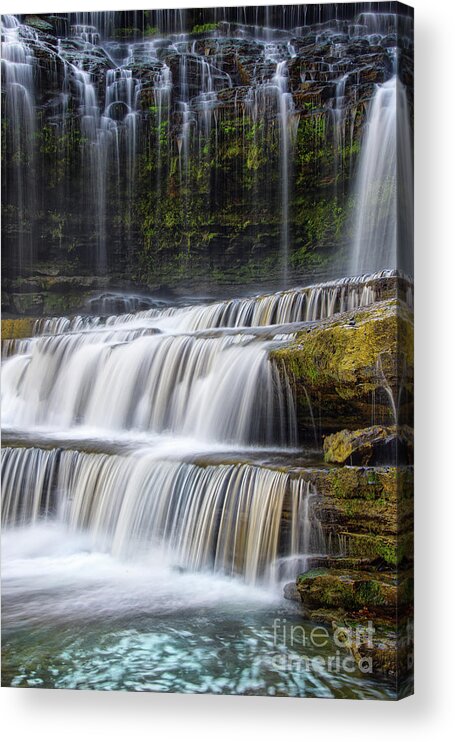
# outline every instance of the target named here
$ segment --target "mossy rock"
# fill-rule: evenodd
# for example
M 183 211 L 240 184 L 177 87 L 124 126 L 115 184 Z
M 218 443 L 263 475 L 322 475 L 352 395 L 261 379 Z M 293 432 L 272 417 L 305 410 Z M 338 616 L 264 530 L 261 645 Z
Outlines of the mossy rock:
M 219 23 L 211 22 L 213 23 L 209 23 L 201 24 L 193 26 L 191 33 L 193 35 L 199 35 L 210 34 L 218 30 L 219 30 Z
M 309 469 L 296 469 L 289 471 L 292 479 L 303 479 L 312 484 L 317 495 L 312 502 L 312 514 L 320 522 L 327 543 L 339 544 L 346 560 L 364 560 L 394 566 L 405 560 L 412 560 L 412 542 L 410 538 L 413 528 L 413 467 L 358 467 L 344 466 L 340 467 Z M 283 520 L 289 519 L 293 504 L 290 490 L 283 503 Z
M 22 23 L 33 28 L 39 31 L 52 34 L 54 33 L 54 26 L 45 20 L 35 15 L 27 15 Z
M 316 569 L 298 576 L 296 584 L 304 607 L 315 609 L 341 609 L 349 613 L 367 609 L 376 615 L 391 615 L 396 611 L 397 601 L 397 588 L 395 576 L 360 571 L 356 572 Z
M 271 356 L 280 371 L 290 378 L 295 390 L 299 425 L 302 436 L 312 430 L 313 422 L 317 419 L 321 434 L 331 434 L 343 428 L 353 430 L 371 426 L 373 404 L 377 420 L 387 426 L 396 424 L 396 409 L 399 390 L 401 400 L 408 399 L 407 404 L 411 404 L 413 387 L 413 334 L 412 317 L 407 307 L 399 300 L 385 300 L 368 307 L 337 315 L 297 334 L 296 340 L 286 347 L 272 351 Z
M 381 560 L 390 567 L 396 567 L 402 558 L 402 554 L 399 550 L 399 542 L 397 537 L 382 536 L 369 534 L 357 533 L 346 531 L 341 531 L 340 536 L 345 542 L 348 555 Z
M 345 466 L 340 468 L 333 468 L 325 471 L 321 470 L 315 477 L 315 483 L 318 490 L 328 496 L 337 498 L 346 499 L 356 498 L 368 500 L 377 500 L 396 501 L 398 494 L 405 500 L 413 500 L 413 467 L 363 467 Z
M 371 459 L 373 447 L 372 444 L 379 440 L 383 440 L 388 435 L 392 435 L 393 429 L 379 426 L 353 431 L 344 429 L 334 434 L 325 437 L 323 446 L 324 456 L 324 461 L 331 463 L 353 463 L 351 459 L 354 452 L 359 456 L 361 465 L 367 465 Z
M 25 316 L 30 315 L 39 316 L 43 314 L 43 295 L 40 293 L 15 293 L 17 292 L 9 294 L 9 299 L 10 305 L 14 312 Z
M 35 319 L 33 318 L 22 317 L 15 319 L 1 319 L 1 336 L 2 340 L 11 339 L 21 339 L 31 337 L 33 334 L 33 330 Z
M 412 485 L 412 471 L 401 470 L 394 467 L 366 467 L 345 466 L 315 472 L 313 479 L 317 490 L 327 497 L 341 499 L 350 499 L 379 500 L 396 501 L 398 488 L 401 483 L 403 491 L 407 491 Z
M 403 618 L 391 626 L 374 623 L 375 632 L 371 643 L 363 642 L 355 649 L 353 653 L 358 662 L 362 658 L 370 658 L 372 671 L 376 674 L 394 678 L 397 683 L 398 698 L 408 695 L 403 691 L 407 684 L 412 689 L 413 657 L 413 645 L 412 630 L 409 631 L 408 617 L 402 614 Z
M 325 532 L 342 535 L 347 532 L 376 536 L 396 538 L 398 530 L 397 503 L 380 500 L 366 500 L 353 498 L 347 499 L 331 499 L 323 497 L 318 501 L 314 503 L 314 513 L 320 522 Z M 356 557 L 374 559 L 377 555 L 370 554 L 356 554 Z
M 126 27 L 124 28 L 118 28 L 114 30 L 113 35 L 114 38 L 122 39 L 137 38 L 141 36 L 141 30 L 137 28 L 133 27 Z
M 323 446 L 324 454 L 324 460 L 328 463 L 345 463 L 362 466 L 389 463 L 396 463 L 397 459 L 408 462 L 412 459 L 412 432 L 407 428 L 400 428 L 398 435 L 397 426 L 384 426 L 377 425 L 353 431 L 343 430 L 325 437 Z
M 346 649 L 351 652 L 357 664 L 365 667 L 366 661 L 374 675 L 388 676 L 399 682 L 412 682 L 412 666 L 409 661 L 412 656 L 412 630 L 409 623 L 412 612 L 410 605 L 399 602 L 400 611 L 396 613 L 395 575 L 379 575 L 362 573 L 358 576 L 354 573 L 340 572 L 325 576 L 323 570 L 314 570 L 300 576 L 295 587 L 302 601 L 302 611 L 304 618 L 318 625 L 327 625 L 337 632 L 338 641 L 345 642 Z M 325 603 L 331 602 L 336 605 L 313 606 L 319 595 Z M 290 586 L 286 586 L 285 597 L 295 598 Z M 342 580 L 342 584 L 335 587 L 336 579 Z M 366 604 L 359 608 L 362 603 Z

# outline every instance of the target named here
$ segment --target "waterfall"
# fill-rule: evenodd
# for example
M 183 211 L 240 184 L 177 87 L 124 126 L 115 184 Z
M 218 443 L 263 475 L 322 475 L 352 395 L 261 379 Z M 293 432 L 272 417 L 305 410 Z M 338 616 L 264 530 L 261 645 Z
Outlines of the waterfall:
M 100 34 L 98 32 L 96 27 L 92 25 L 82 24 L 76 24 L 73 26 L 71 26 L 71 32 L 73 36 L 80 39 L 88 44 L 95 45 L 99 44 L 101 40 Z
M 290 119 L 294 106 L 292 96 L 288 90 L 287 60 L 283 60 L 277 63 L 276 73 L 272 79 L 272 84 L 276 86 L 278 103 L 280 133 L 281 165 L 281 199 L 282 203 L 281 220 L 281 244 L 283 268 L 283 284 L 285 288 L 288 283 L 289 245 L 289 165 L 290 143 Z
M 362 12 L 357 16 L 356 21 L 358 25 L 366 35 L 376 35 L 397 34 L 398 23 L 400 24 L 404 39 L 413 33 L 413 18 L 402 15 L 395 12 Z
M 205 305 L 178 307 L 162 307 L 163 303 L 146 296 L 107 294 L 89 301 L 89 306 L 95 310 L 104 309 L 103 315 L 77 315 L 73 317 L 58 317 L 37 319 L 34 325 L 34 336 L 61 335 L 67 333 L 86 333 L 90 331 L 104 332 L 104 341 L 112 343 L 129 342 L 136 338 L 161 330 L 188 333 L 216 329 L 220 330 L 252 328 L 251 338 L 262 334 L 260 328 L 270 328 L 267 334 L 270 339 L 278 339 L 284 330 L 285 339 L 298 328 L 288 326 L 306 322 L 315 322 L 358 307 L 367 306 L 381 299 L 386 291 L 393 291 L 393 282 L 398 275 L 393 271 L 383 271 L 375 274 L 343 279 L 257 297 L 231 300 Z M 7 358 L 19 354 L 29 354 L 36 341 L 32 339 L 5 339 L 2 344 L 2 357 Z M 406 300 L 411 309 L 413 304 L 413 293 L 412 284 L 406 287 Z M 125 314 L 109 315 L 113 308 L 128 308 L 129 312 Z M 142 304 L 154 308 L 140 310 Z M 93 336 L 92 341 L 100 339 L 100 334 Z
M 187 437 L 202 442 L 216 442 L 238 446 L 294 447 L 297 443 L 296 421 L 292 391 L 269 358 L 270 349 L 292 338 L 299 322 L 314 321 L 362 305 L 367 306 L 380 297 L 393 275 L 387 272 L 355 279 L 348 279 L 265 296 L 233 300 L 205 306 L 154 308 L 132 314 L 103 317 L 91 316 L 37 320 L 34 338 L 5 342 L 2 393 L 3 422 L 10 428 L 38 427 L 53 430 L 90 431 L 89 435 L 119 435 L 125 432 Z
M 301 177 L 316 178 L 323 200 L 326 187 L 333 180 L 336 204 L 332 228 L 338 230 L 346 194 L 339 184 L 357 143 L 356 108 L 370 94 L 371 84 L 360 79 L 370 56 L 384 43 L 379 72 L 387 74 L 394 53 L 386 40 L 400 26 L 405 46 L 413 32 L 411 20 L 392 12 L 355 14 L 338 8 L 334 19 L 328 10 L 297 7 L 73 13 L 51 18 L 52 33 L 46 34 L 14 16 L 3 16 L 3 60 L 7 133 L 7 207 L 13 207 L 15 229 L 6 235 L 14 275 L 30 275 L 34 260 L 40 272 L 50 234 L 52 258 L 82 275 L 95 271 L 99 276 L 128 272 L 133 264 L 146 281 L 139 258 L 148 265 L 148 253 L 154 256 L 153 280 L 167 282 L 165 267 L 174 274 L 200 272 L 198 253 L 206 250 L 215 277 L 226 271 L 224 243 L 232 221 L 240 229 L 241 260 L 259 275 L 272 256 L 272 278 L 285 288 L 293 271 L 303 276 L 321 232 L 321 216 L 312 217 L 311 194 L 301 191 Z M 412 236 L 412 207 L 402 196 L 411 190 L 397 187 L 388 169 L 397 150 L 399 180 L 407 183 L 412 169 L 410 140 L 403 125 L 396 143 L 391 126 L 395 116 L 408 119 L 405 89 L 394 79 L 378 87 L 369 110 L 356 190 L 357 205 L 351 261 L 353 273 L 396 267 L 412 272 L 391 243 L 408 244 Z M 56 227 L 32 240 L 33 229 L 51 199 Z M 325 150 L 322 140 L 331 121 L 333 132 L 333 151 Z M 322 45 L 314 61 L 305 57 L 309 41 Z M 399 224 L 393 214 L 394 190 L 400 195 Z M 302 150 L 302 130 L 305 142 L 314 135 L 313 151 Z M 40 175 L 41 164 L 53 171 L 48 183 Z M 368 172 L 377 165 L 381 171 L 375 184 Z M 165 266 L 168 242 L 174 266 Z M 204 234 L 199 235 L 200 212 L 204 210 Z M 239 198 L 238 214 L 229 207 Z M 345 136 L 349 120 L 351 137 Z
M 382 271 L 374 274 L 341 279 L 286 291 L 246 298 L 240 298 L 204 305 L 144 309 L 124 314 L 109 315 L 109 309 L 118 305 L 129 305 L 136 309 L 140 302 L 147 303 L 147 297 L 122 297 L 112 296 L 93 300 L 94 309 L 100 305 L 106 309 L 104 316 L 80 315 L 71 318 L 61 317 L 37 319 L 33 330 L 35 335 L 49 335 L 108 327 L 113 328 L 126 325 L 125 331 L 133 332 L 132 324 L 142 324 L 144 333 L 150 330 L 149 321 L 162 329 L 185 332 L 193 332 L 214 329 L 271 327 L 304 322 L 313 322 L 330 317 L 337 313 L 353 310 L 358 307 L 367 306 L 381 299 L 391 280 L 389 292 L 396 277 L 396 271 Z M 412 305 L 412 290 L 408 298 Z M 149 303 L 156 304 L 152 298 Z M 139 326 L 136 332 L 142 332 Z
M 282 388 L 277 370 L 268 357 L 268 343 L 250 336 L 232 335 L 211 338 L 155 334 L 149 335 L 147 330 L 117 332 L 109 327 L 104 332 L 76 333 L 35 339 L 25 354 L 14 356 L 3 365 L 3 419 L 6 425 L 39 426 L 66 429 L 78 426 L 113 432 L 127 430 L 177 434 L 207 441 L 221 441 L 243 445 L 256 444 L 275 446 L 296 445 L 296 424 L 292 397 L 289 387 Z
M 159 198 L 161 190 L 161 171 L 163 154 L 162 153 L 162 138 L 167 142 L 167 138 L 169 125 L 170 107 L 170 99 L 172 88 L 172 76 L 170 68 L 164 64 L 162 69 L 156 76 L 155 80 L 154 95 L 156 111 L 156 137 L 157 183 L 156 187 L 157 197 L 156 205 L 159 210 Z M 168 153 L 166 151 L 166 162 Z
M 126 204 L 118 202 L 119 211 L 125 210 L 127 217 L 127 224 L 131 225 L 132 217 L 131 210 L 133 201 L 137 143 L 138 113 L 138 97 L 140 90 L 140 82 L 132 77 L 131 70 L 122 68 L 107 70 L 104 97 L 104 110 L 100 105 L 92 76 L 89 72 L 68 61 L 67 80 L 68 85 L 68 74 L 74 81 L 77 91 L 81 120 L 81 132 L 84 138 L 83 151 L 83 163 L 89 177 L 88 207 L 95 210 L 95 229 L 97 248 L 95 267 L 97 274 L 104 274 L 108 266 L 107 246 L 106 245 L 107 233 L 109 193 L 113 190 L 115 201 L 121 192 L 122 178 L 126 183 Z M 64 59 L 66 52 L 62 48 L 61 53 Z M 113 184 L 109 179 L 113 176 Z
M 110 140 L 116 136 L 115 127 L 111 120 L 101 115 L 94 84 L 93 84 L 90 73 L 78 68 L 74 64 L 72 71 L 77 84 L 79 94 L 82 135 L 85 139 L 84 151 L 85 167 L 89 175 L 89 208 L 94 208 L 96 216 L 95 221 L 95 231 L 97 243 L 97 251 L 96 268 L 99 273 L 103 273 L 107 266 L 106 239 L 106 199 L 108 156 L 110 145 Z
M 412 274 L 412 236 L 413 232 L 412 191 L 412 148 L 406 90 L 395 75 L 384 84 L 378 86 L 369 107 L 357 178 L 355 186 L 355 219 L 350 271 L 353 275 L 388 268 L 399 268 L 408 274 Z
M 90 11 L 88 12 L 80 12 L 70 14 L 70 20 L 75 27 L 89 27 L 98 31 L 102 38 L 106 38 L 114 32 L 116 26 L 115 19 L 116 13 L 103 11 L 97 12 Z
M 18 236 L 18 271 L 29 270 L 33 266 L 34 249 L 32 239 L 33 226 L 31 220 L 36 208 L 35 177 L 35 137 L 36 127 L 35 104 L 35 83 L 34 78 L 36 61 L 32 49 L 35 34 L 30 27 L 25 32 L 14 15 L 2 15 L 1 29 L 2 41 L 1 47 L 2 61 L 2 87 L 5 93 L 4 112 L 8 127 L 7 133 L 10 162 L 14 163 L 11 187 L 11 200 L 15 209 L 14 217 L 8 216 L 9 228 L 14 228 Z M 7 137 L 2 132 L 2 139 Z
M 130 69 L 119 68 L 107 71 L 106 80 L 105 105 L 104 115 L 109 122 L 115 121 L 115 130 L 114 150 L 115 166 L 117 173 L 117 188 L 120 193 L 122 170 L 120 150 L 122 143 L 119 135 L 123 132 L 125 155 L 125 167 L 124 178 L 126 182 L 126 203 L 125 212 L 127 216 L 128 237 L 131 241 L 132 208 L 134 196 L 134 188 L 136 169 L 136 158 L 139 120 L 138 103 L 141 87 L 140 81 L 134 78 Z
M 72 530 L 89 532 L 94 548 L 127 558 L 136 558 L 150 549 L 158 551 L 176 566 L 194 570 L 207 570 L 242 576 L 247 582 L 270 581 L 283 577 L 283 562 L 299 559 L 299 550 L 304 549 L 304 556 L 322 547 L 317 537 L 318 525 L 311 517 L 311 499 L 316 495 L 305 480 L 292 480 L 287 473 L 245 464 L 200 467 L 194 464 L 159 461 L 151 454 L 124 456 L 85 453 L 76 451 L 7 448 L 3 450 L 2 475 L 4 494 L 2 505 L 2 523 L 17 527 L 46 520 L 57 520 Z
M 334 106 L 332 110 L 334 150 L 335 151 L 334 162 L 334 172 L 335 196 L 338 201 L 339 195 L 339 187 L 338 182 L 343 173 L 339 171 L 343 164 L 343 151 L 345 144 L 345 133 L 347 113 L 345 102 L 346 85 L 349 78 L 349 74 L 345 74 L 336 82 Z
M 281 579 L 295 579 L 295 575 L 307 571 L 312 558 L 324 556 L 327 554 L 327 545 L 322 526 L 314 511 L 314 506 L 321 497 L 310 482 L 300 478 L 290 482 L 291 508 L 288 548 L 286 553 L 276 561 L 276 571 Z

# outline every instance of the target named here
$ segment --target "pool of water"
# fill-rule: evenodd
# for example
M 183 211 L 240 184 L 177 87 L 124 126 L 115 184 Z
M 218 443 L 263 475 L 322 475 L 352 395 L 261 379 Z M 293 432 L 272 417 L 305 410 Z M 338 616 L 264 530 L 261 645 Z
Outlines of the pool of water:
M 3 639 L 2 685 L 25 687 L 318 697 L 393 699 L 393 684 L 356 669 L 346 648 L 338 646 L 330 636 L 322 648 L 310 639 L 315 626 L 302 620 L 298 606 L 281 598 L 281 586 L 254 587 L 220 575 L 187 573 L 152 551 L 133 563 L 120 561 L 108 554 L 92 551 L 84 535 L 70 534 L 59 524 L 48 524 L 6 531 L 3 541 Z

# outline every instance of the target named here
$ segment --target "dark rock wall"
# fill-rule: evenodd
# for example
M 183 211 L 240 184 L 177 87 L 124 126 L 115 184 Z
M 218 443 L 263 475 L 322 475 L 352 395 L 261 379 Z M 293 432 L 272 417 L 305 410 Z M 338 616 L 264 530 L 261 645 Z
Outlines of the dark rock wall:
M 329 22 L 323 11 L 308 5 L 305 28 L 296 9 L 283 18 L 283 8 L 271 8 L 267 19 L 256 13 L 256 21 L 277 26 L 272 47 L 265 32 L 236 23 L 253 23 L 248 11 L 211 17 L 201 11 L 188 11 L 184 17 L 158 15 L 148 18 L 144 13 L 92 14 L 87 18 L 43 16 L 23 17 L 20 35 L 33 57 L 35 122 L 30 142 L 15 135 L 8 105 L 3 106 L 4 273 L 9 287 L 18 293 L 31 289 L 17 277 L 107 275 L 119 283 L 129 280 L 153 287 L 165 285 L 210 286 L 280 281 L 283 273 L 282 236 L 283 218 L 288 222 L 290 279 L 324 272 L 346 237 L 349 196 L 366 108 L 375 86 L 392 75 L 391 47 L 401 44 L 392 25 L 371 36 L 361 14 L 353 26 L 354 11 L 361 13 L 363 7 L 352 7 L 350 19 Z M 115 147 L 94 145 L 84 129 L 83 93 L 75 68 L 88 73 L 99 111 L 98 129 L 104 125 L 108 77 L 130 55 L 123 69 L 129 71 L 134 82 L 135 147 L 128 138 L 128 111 L 123 99 L 108 109 L 109 125 L 117 126 Z M 285 85 L 291 96 L 285 125 L 288 142 L 287 168 L 283 169 L 281 108 L 274 81 L 278 59 L 286 60 Z M 107 37 L 90 31 L 91 44 L 86 41 L 87 31 L 73 24 L 97 20 Z M 158 41 L 163 32 L 181 29 L 191 33 L 183 46 L 170 36 Z M 288 181 L 289 212 L 283 212 L 283 177 Z M 26 192 L 25 208 L 18 203 L 18 181 Z M 346 75 L 344 95 L 337 99 L 337 82 Z M 407 46 L 399 50 L 406 70 Z

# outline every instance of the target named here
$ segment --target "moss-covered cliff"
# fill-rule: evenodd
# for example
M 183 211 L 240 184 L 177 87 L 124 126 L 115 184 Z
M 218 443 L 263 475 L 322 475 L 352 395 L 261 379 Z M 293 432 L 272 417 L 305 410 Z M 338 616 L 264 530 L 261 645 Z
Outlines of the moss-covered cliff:
M 23 114 L 3 89 L 3 152 L 5 289 L 10 294 L 54 292 L 54 286 L 35 291 L 36 281 L 54 275 L 78 278 L 96 273 L 122 284 L 126 279 L 151 287 L 180 285 L 206 287 L 282 280 L 284 229 L 288 243 L 287 269 L 295 281 L 320 269 L 340 248 L 351 206 L 349 192 L 368 102 L 376 84 L 391 75 L 391 63 L 386 44 L 350 37 L 348 21 L 324 31 L 308 26 L 279 31 L 273 45 L 257 35 L 255 28 L 228 23 L 194 23 L 185 39 L 177 44 L 165 28 L 152 26 L 142 18 L 141 27 L 105 29 L 103 43 L 95 32 L 88 43 L 64 18 L 26 16 L 17 34 L 28 52 L 35 83 L 29 94 L 34 114 L 18 137 L 16 115 Z M 277 59 L 283 58 L 286 67 L 278 74 Z M 334 57 L 332 38 L 336 32 L 338 54 Z M 336 84 L 342 78 L 346 78 L 342 96 Z
M 402 302 L 391 299 L 333 317 L 298 333 L 294 343 L 273 352 L 272 356 L 278 367 L 289 376 L 295 388 L 298 418 L 302 435 L 307 435 L 316 423 L 318 435 L 337 432 L 342 428 L 353 430 L 370 426 L 372 422 L 391 425 L 396 424 L 399 410 L 401 421 L 412 398 L 413 368 L 413 336 L 412 315 Z

